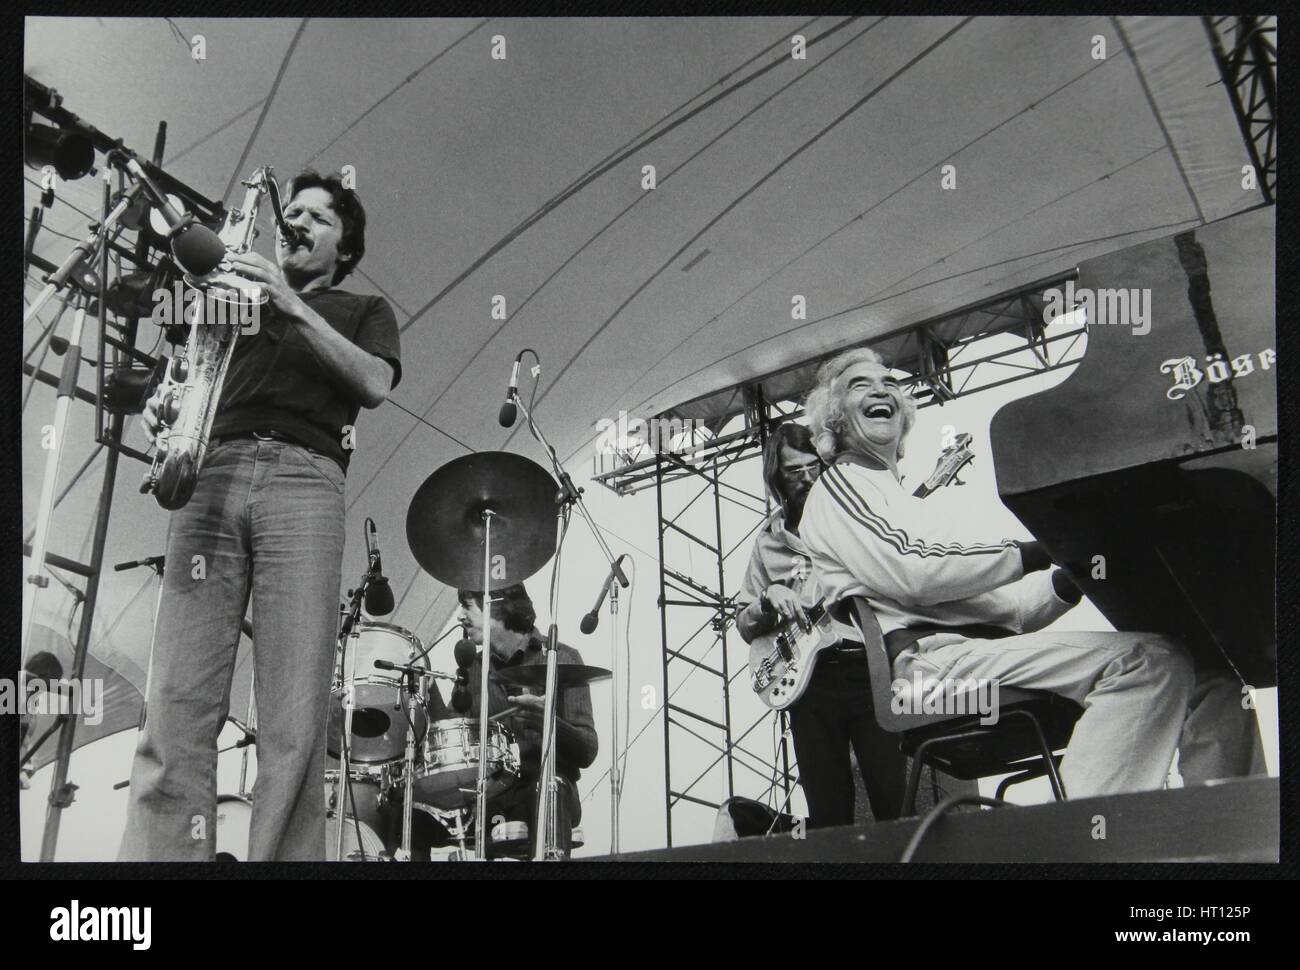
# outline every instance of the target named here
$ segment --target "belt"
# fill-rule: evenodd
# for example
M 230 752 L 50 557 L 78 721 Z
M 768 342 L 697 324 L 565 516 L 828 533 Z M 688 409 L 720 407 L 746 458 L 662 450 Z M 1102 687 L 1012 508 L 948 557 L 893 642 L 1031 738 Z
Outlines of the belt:
M 263 441 L 275 441 L 303 446 L 299 440 L 293 437 L 274 430 L 250 430 L 213 437 L 209 439 L 209 447 L 215 447 L 221 444 L 239 440 L 248 440 L 253 439 Z

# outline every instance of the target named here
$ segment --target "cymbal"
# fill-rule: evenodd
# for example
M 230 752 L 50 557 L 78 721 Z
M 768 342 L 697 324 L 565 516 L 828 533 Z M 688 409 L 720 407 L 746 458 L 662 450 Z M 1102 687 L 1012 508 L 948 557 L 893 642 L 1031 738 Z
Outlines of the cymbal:
M 559 485 L 543 467 L 523 456 L 507 452 L 479 452 L 450 461 L 432 473 L 417 490 L 408 509 L 406 525 L 408 543 L 417 562 L 438 581 L 457 589 L 482 590 L 484 575 L 485 510 L 492 510 L 490 591 L 519 583 L 542 568 L 555 552 Z
M 608 679 L 613 675 L 608 669 L 579 664 L 557 663 L 557 683 L 560 690 L 586 685 Z M 546 672 L 547 668 L 545 664 L 533 664 L 526 666 L 520 666 L 494 669 L 492 673 L 500 681 L 516 686 L 544 689 L 546 684 Z

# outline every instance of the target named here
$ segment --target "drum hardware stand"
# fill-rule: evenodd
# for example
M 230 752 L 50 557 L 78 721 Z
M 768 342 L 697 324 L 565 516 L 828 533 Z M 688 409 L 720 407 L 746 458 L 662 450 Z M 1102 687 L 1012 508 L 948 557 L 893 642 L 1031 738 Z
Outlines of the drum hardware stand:
M 546 452 L 561 488 L 557 497 L 558 535 L 551 594 L 551 621 L 547 639 L 547 672 L 542 744 L 543 758 L 542 775 L 537 816 L 538 832 L 535 860 L 540 861 L 562 858 L 554 839 L 555 800 L 558 795 L 555 767 L 557 652 L 558 580 L 562 542 L 572 509 L 576 507 L 588 526 L 618 583 L 627 588 L 629 582 L 585 505 L 581 490 L 575 486 L 516 389 L 511 387 L 509 398 L 524 415 L 530 431 Z
M 247 778 L 250 750 L 255 741 L 257 728 L 256 719 L 257 715 L 255 703 L 255 671 L 250 677 L 249 699 L 246 720 L 246 726 L 237 724 L 245 733 L 245 738 L 237 745 L 242 747 L 238 794 L 242 797 L 250 797 L 252 793 L 247 790 Z
M 454 814 L 455 827 L 452 835 L 456 839 L 459 851 L 459 855 L 457 861 L 464 861 L 467 856 L 467 851 L 465 841 L 465 832 L 464 817 L 462 812 L 458 810 Z
M 414 722 L 419 701 L 414 668 L 407 666 L 404 672 L 405 683 L 408 691 L 408 699 L 406 741 L 404 763 L 404 777 L 403 816 L 401 844 L 394 861 L 411 862 L 411 848 L 415 751 L 415 733 Z
M 484 541 L 484 568 L 483 583 L 481 672 L 479 702 L 480 709 L 479 724 L 480 735 L 478 768 L 475 792 L 475 841 L 474 856 L 477 861 L 487 861 L 487 765 L 488 761 L 490 688 L 489 681 L 491 654 L 491 525 L 495 512 L 490 509 L 484 509 L 481 514 L 485 524 Z
M 408 705 L 406 715 L 407 724 L 404 766 L 403 821 L 400 848 L 394 856 L 394 861 L 411 862 L 411 842 L 413 822 L 414 796 L 413 792 L 416 742 L 414 724 L 417 709 L 420 703 L 416 680 L 425 676 L 454 680 L 449 674 L 431 671 L 416 666 L 416 662 L 424 658 L 436 643 L 449 634 L 445 634 L 412 658 L 412 663 L 404 665 L 378 659 L 373 663 L 377 669 L 403 672 Z

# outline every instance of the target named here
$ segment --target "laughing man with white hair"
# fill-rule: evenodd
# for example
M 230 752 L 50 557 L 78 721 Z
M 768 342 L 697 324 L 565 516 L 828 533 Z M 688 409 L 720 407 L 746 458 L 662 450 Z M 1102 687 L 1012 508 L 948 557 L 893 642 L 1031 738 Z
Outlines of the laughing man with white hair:
M 981 680 L 1053 692 L 1077 701 L 1084 709 L 1061 765 L 1068 795 L 1078 797 L 1163 788 L 1175 750 L 1180 749 L 1180 771 L 1186 784 L 1263 772 L 1262 748 L 1253 711 L 1242 709 L 1240 684 L 1218 671 L 1195 671 L 1191 655 L 1173 637 L 1143 632 L 1051 632 L 1043 630 L 1080 600 L 1082 594 L 1064 570 L 1054 567 L 1040 543 L 992 536 L 978 519 L 964 520 L 910 495 L 901 485 L 897 468 L 905 437 L 914 423 L 916 406 L 874 351 L 856 348 L 823 364 L 806 407 L 818 454 L 831 465 L 812 488 L 803 513 L 802 535 L 830 604 L 855 596 L 865 596 L 881 625 L 895 678 L 911 681 L 917 673 L 925 681 Z

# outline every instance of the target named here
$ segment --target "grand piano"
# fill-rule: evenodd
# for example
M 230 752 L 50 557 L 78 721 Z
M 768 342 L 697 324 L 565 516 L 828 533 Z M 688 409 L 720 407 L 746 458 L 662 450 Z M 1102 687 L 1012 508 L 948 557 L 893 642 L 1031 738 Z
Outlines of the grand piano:
M 1084 358 L 1067 380 L 1049 390 L 1014 401 L 998 411 L 989 429 L 1000 497 L 1118 630 L 1163 632 L 1181 638 L 1201 663 L 1231 668 L 1252 688 L 1276 685 L 1276 639 L 1274 609 L 1277 440 L 1274 279 L 1275 211 L 1271 205 L 1080 264 L 1074 294 L 1122 290 L 1150 294 L 1150 331 L 1114 319 L 1116 303 L 1103 297 L 1088 304 L 1088 344 Z

